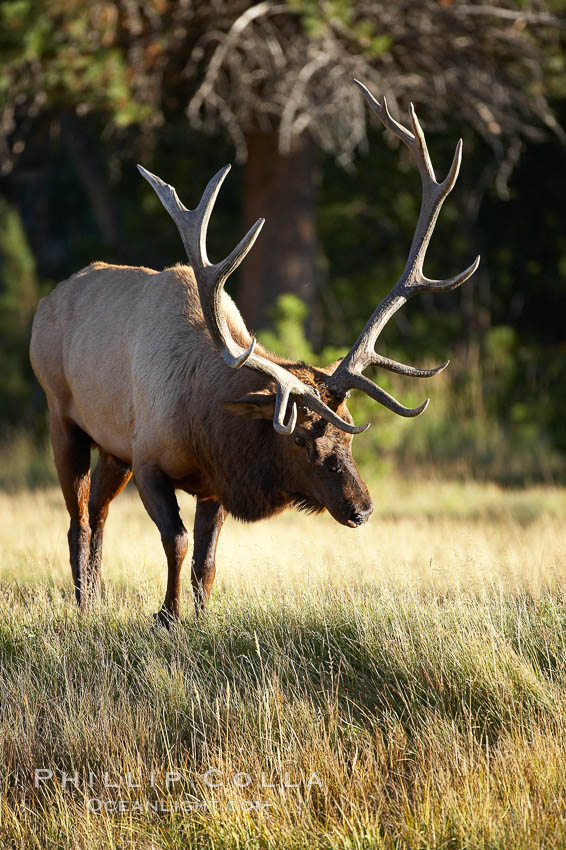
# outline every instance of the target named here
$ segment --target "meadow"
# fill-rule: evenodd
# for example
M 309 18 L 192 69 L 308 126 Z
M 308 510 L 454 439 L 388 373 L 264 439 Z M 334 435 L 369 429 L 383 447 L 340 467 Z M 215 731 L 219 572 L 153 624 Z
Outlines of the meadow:
M 266 848 L 357 848 L 564 848 L 566 841 L 566 490 L 549 487 L 507 491 L 494 485 L 385 477 L 370 484 L 376 511 L 366 527 L 345 530 L 327 516 L 309 517 L 293 512 L 249 527 L 229 519 L 219 542 L 217 578 L 208 614 L 194 621 L 186 561 L 183 622 L 170 632 L 152 625 L 164 591 L 165 567 L 159 536 L 130 487 L 113 505 L 107 525 L 103 570 L 104 598 L 101 607 L 84 616 L 75 611 L 67 555 L 67 519 L 58 489 L 0 493 L 0 846 L 7 848 Z M 193 519 L 192 499 L 180 497 L 187 528 Z

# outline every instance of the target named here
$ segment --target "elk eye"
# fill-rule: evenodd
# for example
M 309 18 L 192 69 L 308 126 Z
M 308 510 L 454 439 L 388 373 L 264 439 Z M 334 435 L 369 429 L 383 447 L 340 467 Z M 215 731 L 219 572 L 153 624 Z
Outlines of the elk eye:
M 298 445 L 302 447 L 306 447 L 306 440 L 302 437 L 298 436 L 294 436 L 294 442 Z

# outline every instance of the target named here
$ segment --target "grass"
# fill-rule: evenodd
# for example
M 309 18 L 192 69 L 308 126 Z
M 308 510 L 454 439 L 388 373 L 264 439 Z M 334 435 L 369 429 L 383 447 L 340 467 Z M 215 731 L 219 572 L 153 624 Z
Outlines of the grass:
M 566 533 L 566 491 L 548 488 L 508 491 L 489 485 L 384 479 L 371 487 L 376 509 L 368 526 L 356 531 L 341 528 L 328 517 L 313 518 L 291 513 L 250 527 L 228 521 L 219 544 L 217 581 L 208 615 L 195 623 L 186 588 L 184 622 L 171 633 L 152 627 L 150 614 L 160 606 L 166 572 L 158 533 L 144 513 L 135 492 L 127 491 L 111 508 L 105 547 L 105 598 L 101 609 L 82 617 L 73 607 L 66 547 L 66 516 L 57 490 L 0 494 L 0 782 L 0 845 L 9 848 L 280 848 L 563 848 L 566 843 Z M 36 769 L 52 770 L 53 776 L 33 787 Z M 194 513 L 190 498 L 181 502 L 187 525 Z

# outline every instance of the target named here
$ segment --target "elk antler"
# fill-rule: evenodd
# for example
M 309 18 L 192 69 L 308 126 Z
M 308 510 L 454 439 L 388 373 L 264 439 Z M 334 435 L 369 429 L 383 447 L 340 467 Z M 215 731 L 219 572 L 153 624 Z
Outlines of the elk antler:
M 225 166 L 210 180 L 197 207 L 189 211 L 180 201 L 174 188 L 138 165 L 139 172 L 150 184 L 177 225 L 195 274 L 202 309 L 207 327 L 216 346 L 226 363 L 233 368 L 247 367 L 267 375 L 276 382 L 276 398 L 273 425 L 277 432 L 288 435 L 294 431 L 297 420 L 297 401 L 315 412 L 337 427 L 349 433 L 356 434 L 366 429 L 368 425 L 356 427 L 344 421 L 321 400 L 315 388 L 302 383 L 297 377 L 283 367 L 262 356 L 255 354 L 256 339 L 252 339 L 248 348 L 244 349 L 236 343 L 231 334 L 221 304 L 223 287 L 229 275 L 237 268 L 253 245 L 264 223 L 264 218 L 257 221 L 227 258 L 216 264 L 210 264 L 206 249 L 206 238 L 208 223 L 221 185 L 230 170 L 230 166 Z M 285 418 L 291 395 L 293 399 L 287 423 Z
M 327 385 L 332 393 L 342 397 L 350 389 L 359 389 L 397 414 L 408 417 L 417 416 L 427 408 L 429 399 L 415 409 L 405 407 L 361 373 L 370 365 L 377 365 L 394 372 L 416 377 L 429 377 L 440 372 L 448 365 L 449 361 L 433 369 L 419 369 L 391 360 L 376 353 L 375 344 L 380 333 L 391 317 L 414 293 L 422 291 L 444 291 L 454 289 L 466 281 L 477 269 L 480 257 L 466 270 L 453 278 L 438 281 L 427 278 L 422 271 L 426 253 L 442 204 L 454 186 L 458 176 L 462 151 L 462 139 L 458 142 L 452 164 L 445 180 L 438 184 L 429 155 L 423 131 L 411 103 L 412 133 L 396 121 L 389 112 L 385 96 L 381 105 L 361 82 L 355 80 L 383 125 L 394 133 L 409 149 L 418 167 L 422 179 L 423 195 L 418 221 L 407 261 L 400 279 L 375 310 L 353 346 L 327 380 Z

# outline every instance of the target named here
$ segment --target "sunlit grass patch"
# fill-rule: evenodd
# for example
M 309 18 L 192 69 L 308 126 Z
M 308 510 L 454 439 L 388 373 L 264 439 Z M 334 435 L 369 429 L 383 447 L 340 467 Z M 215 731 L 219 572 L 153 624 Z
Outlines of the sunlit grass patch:
M 566 501 L 562 490 L 502 491 L 498 487 L 384 480 L 371 486 L 377 510 L 366 528 L 350 532 L 329 520 L 288 513 L 273 521 L 247 526 L 229 520 L 219 546 L 217 583 L 208 615 L 195 622 L 187 589 L 183 622 L 170 633 L 154 626 L 150 615 L 160 604 L 166 572 L 159 537 L 133 491 L 119 498 L 111 511 L 105 548 L 105 597 L 101 607 L 84 616 L 74 609 L 66 547 L 66 516 L 57 491 L 0 497 L 3 525 L 0 535 L 0 756 L 4 785 L 0 800 L 0 842 L 9 847 L 136 848 L 191 846 L 207 848 L 563 847 L 566 840 L 566 780 L 565 763 L 566 610 L 563 597 L 566 573 Z M 34 787 L 34 770 L 52 770 L 53 776 Z M 187 526 L 193 515 L 189 498 L 181 500 Z

